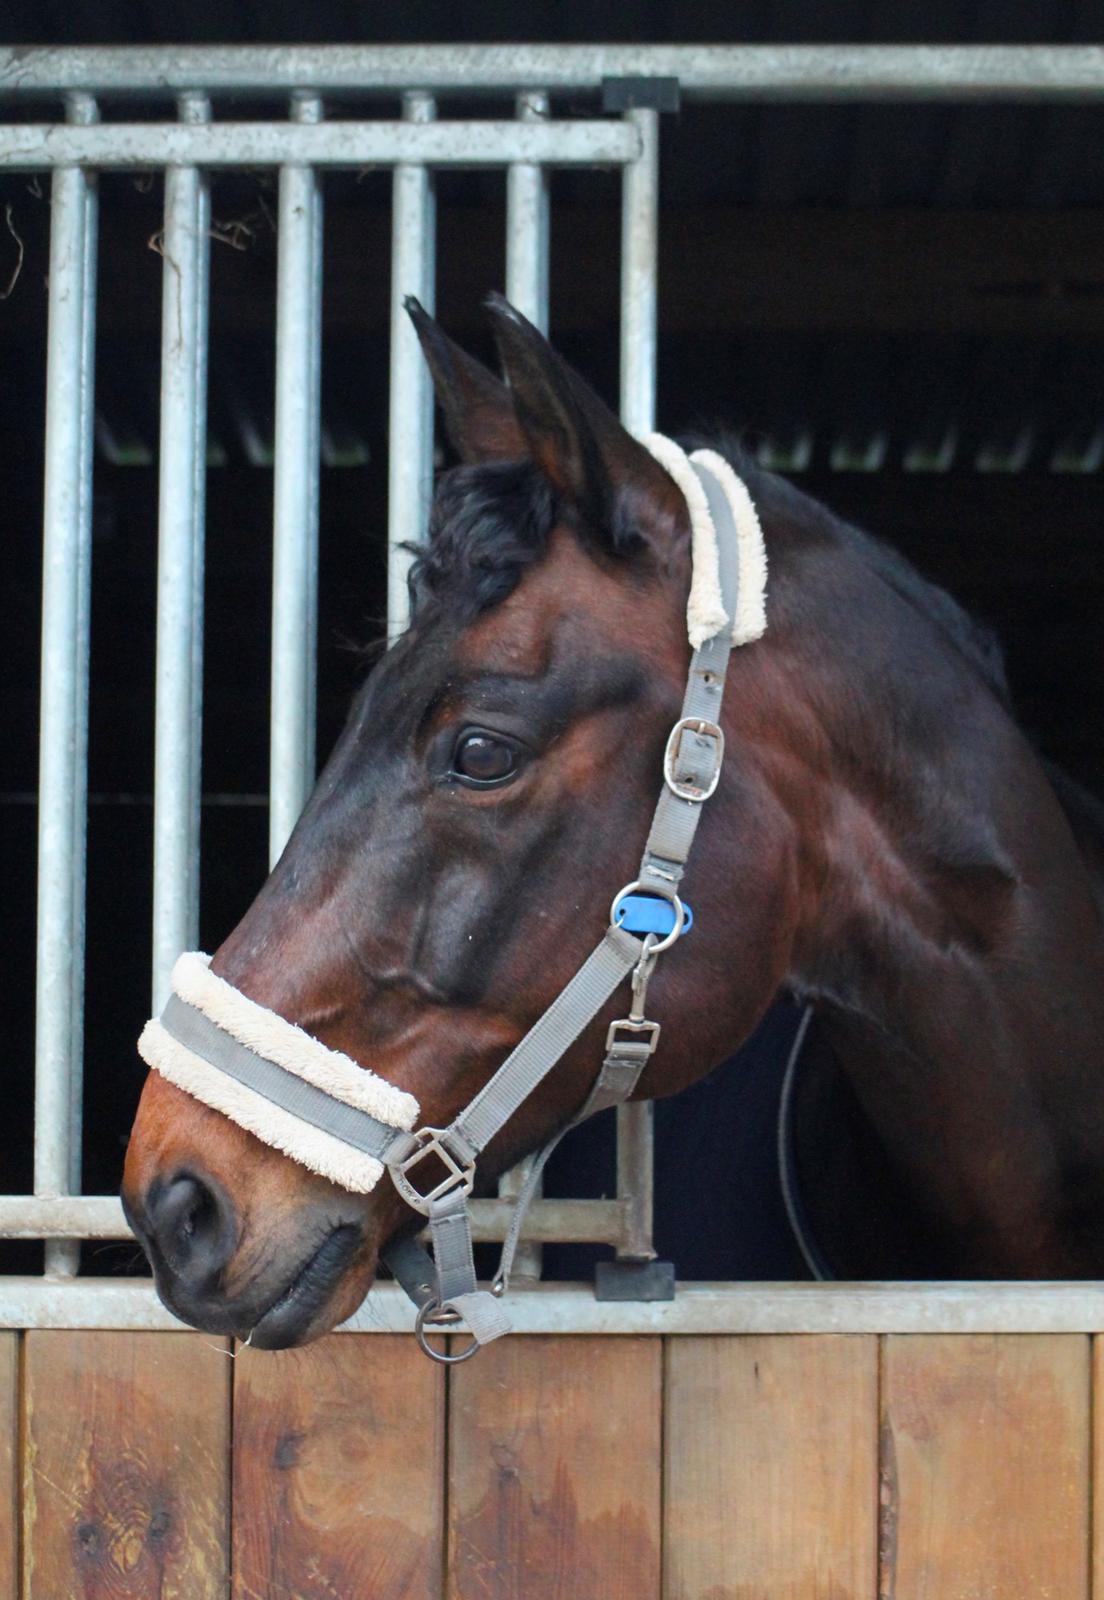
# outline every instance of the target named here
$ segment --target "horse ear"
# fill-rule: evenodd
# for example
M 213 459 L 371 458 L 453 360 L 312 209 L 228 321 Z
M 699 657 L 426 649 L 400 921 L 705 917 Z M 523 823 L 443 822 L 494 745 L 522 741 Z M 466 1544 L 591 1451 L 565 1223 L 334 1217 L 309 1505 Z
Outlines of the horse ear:
M 450 441 L 464 463 L 477 464 L 493 461 L 522 459 L 529 455 L 529 445 L 518 421 L 509 391 L 501 380 L 449 338 L 413 296 L 407 296 L 403 305 L 412 320 L 428 366 Z
M 517 417 L 528 442 L 528 452 L 561 495 L 575 507 L 586 529 L 617 549 L 634 535 L 656 545 L 666 544 L 685 523 L 685 502 L 673 480 L 536 328 L 500 295 L 492 295 L 486 303 Z

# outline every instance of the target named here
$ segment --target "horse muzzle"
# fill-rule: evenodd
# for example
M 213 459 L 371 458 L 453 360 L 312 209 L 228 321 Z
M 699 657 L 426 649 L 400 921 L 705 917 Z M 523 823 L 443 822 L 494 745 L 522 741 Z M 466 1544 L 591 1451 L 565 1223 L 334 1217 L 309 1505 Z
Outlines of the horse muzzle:
M 342 1315 L 326 1315 L 354 1258 L 364 1250 L 364 1231 L 357 1222 L 310 1214 L 301 1219 L 294 1240 L 282 1240 L 276 1258 L 258 1242 L 239 1262 L 239 1226 L 231 1200 L 215 1180 L 192 1171 L 154 1182 L 139 1202 L 123 1196 L 126 1217 L 152 1264 L 158 1296 L 174 1315 L 200 1331 L 237 1337 L 259 1347 L 273 1349 L 299 1344 L 328 1330 Z M 263 1256 L 269 1264 L 263 1272 L 252 1270 L 250 1259 Z M 247 1287 L 235 1294 L 233 1284 L 238 1278 Z

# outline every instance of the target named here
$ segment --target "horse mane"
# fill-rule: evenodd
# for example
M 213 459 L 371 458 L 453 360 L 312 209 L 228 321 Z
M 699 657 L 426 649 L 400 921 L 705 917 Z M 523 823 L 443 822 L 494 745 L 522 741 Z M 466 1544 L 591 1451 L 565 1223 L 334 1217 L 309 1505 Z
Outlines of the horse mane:
M 532 461 L 524 460 L 454 467 L 440 476 L 433 502 L 428 542 L 410 547 L 414 558 L 410 573 L 411 614 L 416 621 L 431 601 L 469 619 L 507 598 L 527 569 L 542 558 L 559 510 L 556 494 Z M 1011 699 L 1001 649 L 993 633 L 966 612 L 946 591 L 926 579 L 893 546 L 851 525 L 788 481 L 760 466 L 736 439 L 725 434 L 681 440 L 687 449 L 705 445 L 720 452 L 746 482 L 764 522 L 829 539 L 852 554 L 901 599 L 931 621 L 1006 707 Z
M 947 591 L 922 576 L 909 560 L 889 543 L 849 523 L 789 481 L 763 468 L 740 442 L 727 433 L 684 440 L 686 448 L 708 447 L 719 451 L 745 481 L 764 523 L 780 523 L 832 541 L 852 554 L 901 599 L 934 624 L 955 650 L 971 664 L 994 694 L 1008 708 L 1011 698 L 1001 647 L 993 631 L 970 615 Z

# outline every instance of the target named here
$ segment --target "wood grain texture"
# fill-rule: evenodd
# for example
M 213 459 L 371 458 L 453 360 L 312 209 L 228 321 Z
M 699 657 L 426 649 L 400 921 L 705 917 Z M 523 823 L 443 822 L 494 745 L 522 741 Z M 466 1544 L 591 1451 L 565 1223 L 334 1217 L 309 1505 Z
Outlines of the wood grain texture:
M 426 1359 L 409 1335 L 341 1335 L 301 1349 L 274 1353 L 241 1349 L 234 1367 L 233 1596 L 241 1600 L 440 1600 L 443 1551 L 444 1485 L 444 1370 Z
M 1092 1512 L 1093 1548 L 1091 1554 L 1092 1581 L 1091 1592 L 1095 1600 L 1104 1600 L 1104 1337 L 1098 1336 L 1092 1340 L 1092 1472 Z
M 782 1337 L 700 1337 L 670 1340 L 667 1347 L 664 1600 L 874 1600 L 876 1565 L 877 1425 L 877 1342 L 870 1336 L 794 1336 Z
M 451 1373 L 449 1424 L 449 1600 L 658 1600 L 660 1587 L 661 1411 L 661 1340 L 622 1337 L 533 1337 L 503 1339 Z
M 1030 1600 L 1087 1600 L 1089 1562 L 1090 1355 L 1088 1338 L 1075 1335 L 925 1336 L 888 1336 L 883 1351 L 881 1600 Z
M 19 1492 L 17 1478 L 19 1333 L 4 1330 L 0 1335 L 0 1594 L 15 1596 L 17 1592 L 18 1561 Z
M 199 1334 L 33 1331 L 25 1334 L 24 1600 L 224 1600 L 228 1592 L 229 1370 L 224 1343 Z

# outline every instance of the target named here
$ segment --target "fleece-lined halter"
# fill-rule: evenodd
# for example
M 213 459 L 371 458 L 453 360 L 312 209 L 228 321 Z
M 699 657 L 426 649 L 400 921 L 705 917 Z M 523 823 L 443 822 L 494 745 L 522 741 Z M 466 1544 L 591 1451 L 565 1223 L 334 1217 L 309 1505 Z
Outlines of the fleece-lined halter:
M 686 625 L 693 652 L 683 704 L 666 746 L 661 791 L 637 877 L 614 896 L 607 931 L 588 959 L 472 1101 L 444 1128 L 417 1127 L 417 1099 L 253 1001 L 211 972 L 207 955 L 185 953 L 173 967 L 171 996 L 160 1018 L 148 1022 L 138 1043 L 142 1058 L 169 1081 L 297 1162 L 352 1192 L 369 1193 L 387 1169 L 405 1201 L 430 1220 L 433 1261 L 413 1238 L 397 1243 L 383 1257 L 418 1307 L 416 1330 L 422 1347 L 437 1360 L 457 1361 L 510 1329 L 501 1304 L 526 1211 L 549 1155 L 566 1131 L 596 1112 L 629 1099 L 659 1039 L 660 1025 L 643 1014 L 647 988 L 657 958 L 686 932 L 693 917 L 677 893 L 704 803 L 720 779 L 724 749 L 720 710 L 730 648 L 758 639 L 765 630 L 766 557 L 758 518 L 745 485 L 722 456 L 704 449 L 688 455 L 664 435 L 648 434 L 643 442 L 684 493 L 692 532 L 692 575 Z M 491 1290 L 477 1288 L 468 1208 L 478 1157 L 629 976 L 633 997 L 628 1016 L 610 1025 L 600 1074 L 580 1112 L 537 1153 L 519 1197 Z M 474 1340 L 460 1355 L 446 1356 L 427 1343 L 426 1329 L 447 1330 L 462 1319 Z M 435 1156 L 439 1181 L 425 1191 L 417 1187 L 418 1167 Z

